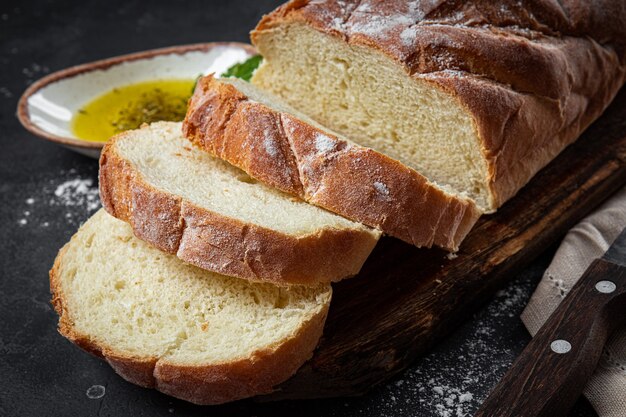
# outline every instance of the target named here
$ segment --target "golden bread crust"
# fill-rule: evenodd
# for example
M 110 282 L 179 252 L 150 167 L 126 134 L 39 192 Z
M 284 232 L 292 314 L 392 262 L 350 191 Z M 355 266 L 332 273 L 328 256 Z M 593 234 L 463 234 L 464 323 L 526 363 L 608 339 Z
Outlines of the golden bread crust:
M 480 215 L 474 203 L 469 200 L 447 194 L 420 174 L 397 161 L 371 149 L 353 144 L 319 129 L 289 114 L 274 110 L 263 104 L 250 100 L 233 86 L 208 76 L 200 80 L 191 101 L 183 126 L 184 135 L 202 149 L 246 171 L 249 175 L 277 188 L 348 218 L 379 229 L 388 234 L 420 247 L 438 246 L 450 250 L 456 250 Z
M 472 115 L 488 171 L 486 180 L 490 191 L 489 212 L 494 211 L 515 194 L 542 168 L 571 143 L 605 110 L 626 80 L 626 2 L 613 0 L 565 0 L 557 2 L 546 0 L 520 1 L 421 1 L 387 0 L 349 1 L 323 0 L 317 1 L 297 0 L 288 2 L 264 17 L 252 33 L 252 42 L 257 45 L 263 33 L 281 25 L 297 23 L 305 25 L 350 44 L 367 47 L 395 61 L 413 79 L 430 83 L 451 95 Z
M 134 166 L 117 153 L 116 142 L 133 133 L 124 133 L 109 142 L 102 151 L 100 162 L 100 193 L 103 206 L 109 214 L 129 223 L 137 237 L 168 253 L 174 254 L 183 260 L 204 269 L 257 282 L 268 282 L 283 286 L 295 284 L 313 286 L 319 283 L 336 281 L 356 275 L 376 243 L 378 236 L 376 232 L 365 229 L 323 229 L 304 236 L 294 236 L 222 215 L 197 206 L 177 196 L 155 188 L 146 182 Z
M 169 395 L 200 405 L 219 404 L 271 392 L 275 386 L 289 378 L 304 362 L 310 358 L 322 334 L 330 302 L 331 291 L 318 312 L 300 326 L 297 331 L 288 338 L 264 349 L 254 352 L 248 357 L 229 362 L 195 366 L 170 362 L 165 358 L 136 356 L 117 350 L 113 347 L 104 345 L 92 337 L 77 330 L 74 326 L 72 316 L 72 305 L 67 305 L 62 288 L 62 266 L 69 242 L 60 250 L 50 271 L 50 289 L 52 296 L 52 304 L 59 317 L 58 332 L 84 350 L 107 361 L 119 375 L 129 382 L 148 388 L 154 388 Z

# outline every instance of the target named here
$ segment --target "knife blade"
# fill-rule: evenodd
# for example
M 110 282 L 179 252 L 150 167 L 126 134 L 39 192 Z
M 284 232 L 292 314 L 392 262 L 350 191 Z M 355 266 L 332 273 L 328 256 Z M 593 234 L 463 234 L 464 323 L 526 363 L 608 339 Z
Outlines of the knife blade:
M 604 254 L 602 258 L 609 262 L 622 266 L 626 266 L 626 228 L 624 228 L 609 248 Z
M 580 395 L 596 367 L 607 339 L 616 328 L 626 323 L 626 227 L 600 259 L 595 259 L 589 267 L 517 359 L 480 408 L 474 417 L 552 417 L 565 416 Z

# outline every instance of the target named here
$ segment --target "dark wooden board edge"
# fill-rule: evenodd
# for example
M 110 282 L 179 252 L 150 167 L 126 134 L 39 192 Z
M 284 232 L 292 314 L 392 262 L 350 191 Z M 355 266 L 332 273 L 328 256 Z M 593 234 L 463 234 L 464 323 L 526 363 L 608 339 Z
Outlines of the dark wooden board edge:
M 495 214 L 482 218 L 462 245 L 455 259 L 442 251 L 418 249 L 392 238 L 383 238 L 358 276 L 335 285 L 333 300 L 322 339 L 313 357 L 290 379 L 278 387 L 277 391 L 258 400 L 302 399 L 360 395 L 399 372 L 463 322 L 540 253 L 553 244 L 583 217 L 626 183 L 626 89 L 622 89 L 610 107 L 579 139 L 543 170 L 512 200 L 506 204 Z

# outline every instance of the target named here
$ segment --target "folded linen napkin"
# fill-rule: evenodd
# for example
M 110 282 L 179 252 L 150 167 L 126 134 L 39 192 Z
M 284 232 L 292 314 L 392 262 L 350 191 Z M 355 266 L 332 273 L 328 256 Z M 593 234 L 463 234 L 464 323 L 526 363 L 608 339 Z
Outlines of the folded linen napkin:
M 583 274 L 593 260 L 602 256 L 626 225 L 626 186 L 594 213 L 587 217 L 570 230 L 562 242 L 551 263 L 521 316 L 523 322 L 532 335 L 536 333 Z M 620 328 L 610 338 L 604 350 L 598 366 L 583 392 L 600 417 L 626 417 L 626 328 Z

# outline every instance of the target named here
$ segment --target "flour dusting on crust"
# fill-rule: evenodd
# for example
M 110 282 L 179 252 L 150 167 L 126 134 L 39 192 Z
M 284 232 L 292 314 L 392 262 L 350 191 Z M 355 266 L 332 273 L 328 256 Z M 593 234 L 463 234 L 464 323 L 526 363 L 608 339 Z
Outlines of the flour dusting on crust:
M 318 153 L 323 154 L 330 152 L 335 148 L 336 141 L 329 137 L 321 133 L 317 133 L 315 137 L 315 143 L 316 149 Z
M 278 149 L 274 138 L 272 135 L 270 130 L 266 128 L 264 131 L 264 140 L 263 144 L 266 151 L 270 156 L 275 157 L 278 153 Z

